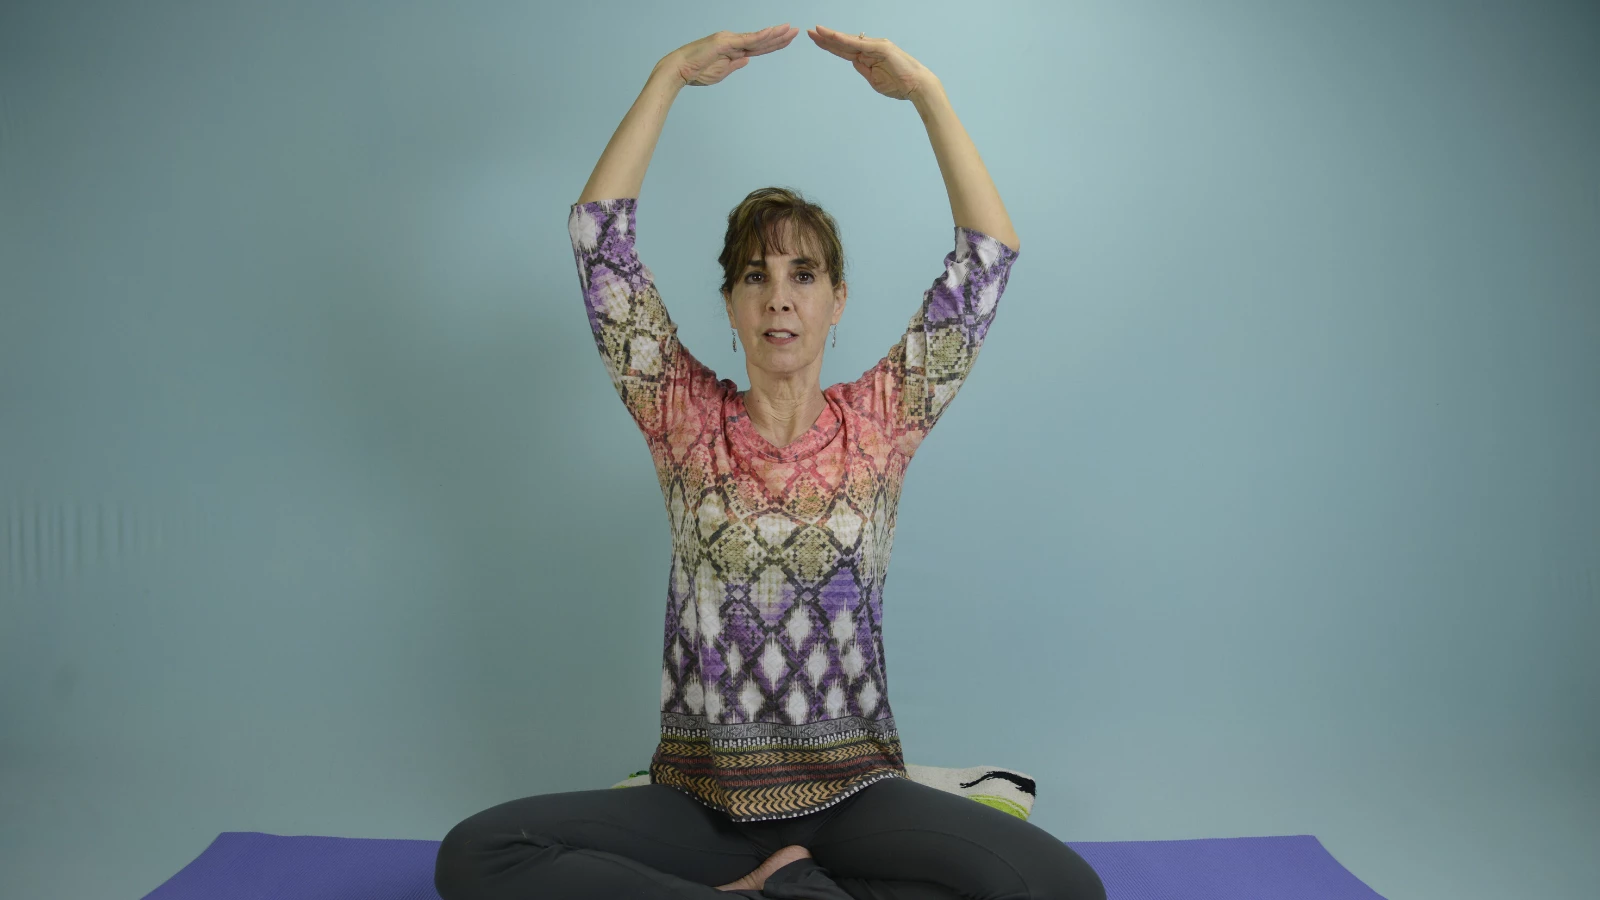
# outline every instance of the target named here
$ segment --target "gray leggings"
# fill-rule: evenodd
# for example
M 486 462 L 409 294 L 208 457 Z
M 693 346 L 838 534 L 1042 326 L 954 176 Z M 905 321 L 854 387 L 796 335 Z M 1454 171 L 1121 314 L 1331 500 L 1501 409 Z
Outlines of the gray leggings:
M 1105 890 L 1097 874 L 1076 852 L 1042 828 L 962 796 L 900 777 L 876 781 L 832 806 L 795 818 L 739 823 L 673 787 L 661 784 L 546 794 L 506 802 L 473 815 L 455 826 L 440 844 L 434 885 L 443 900 L 656 900 L 717 900 L 728 897 L 844 900 L 1105 900 Z M 814 857 L 789 863 L 767 879 L 764 890 L 722 892 L 714 887 L 744 877 L 780 847 L 792 844 L 806 846 Z

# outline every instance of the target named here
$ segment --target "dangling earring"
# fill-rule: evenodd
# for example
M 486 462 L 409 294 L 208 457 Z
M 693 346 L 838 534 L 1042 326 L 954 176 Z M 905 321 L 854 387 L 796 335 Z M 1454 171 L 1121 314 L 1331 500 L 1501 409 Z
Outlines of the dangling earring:
M 730 338 L 734 352 L 738 351 L 736 336 L 737 334 L 736 329 L 731 329 L 732 338 Z
M 837 339 L 837 328 L 836 323 L 832 328 L 832 333 L 831 346 L 836 347 Z

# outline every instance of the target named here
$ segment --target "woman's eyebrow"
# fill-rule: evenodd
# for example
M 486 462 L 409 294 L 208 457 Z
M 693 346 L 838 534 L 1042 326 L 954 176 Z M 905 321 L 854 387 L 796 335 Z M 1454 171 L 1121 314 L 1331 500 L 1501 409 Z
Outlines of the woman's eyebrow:
M 794 266 L 799 266 L 816 267 L 816 261 L 804 256 L 800 256 L 794 258 Z M 765 261 L 760 259 L 752 259 L 746 266 L 760 268 L 767 268 Z

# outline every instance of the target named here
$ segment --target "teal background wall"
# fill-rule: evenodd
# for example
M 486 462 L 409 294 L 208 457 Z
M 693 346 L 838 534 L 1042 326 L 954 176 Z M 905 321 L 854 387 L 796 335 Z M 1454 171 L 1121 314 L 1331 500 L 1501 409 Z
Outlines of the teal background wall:
M 142 897 L 227 831 L 433 839 L 479 809 L 528 794 L 604 787 L 647 765 L 654 745 L 669 543 L 647 448 L 609 385 L 587 329 L 565 224 L 567 211 L 657 58 L 707 33 L 791 22 L 890 37 L 939 75 L 1005 199 L 1023 247 L 976 372 L 909 469 L 885 604 L 890 697 L 911 763 L 1012 766 L 1039 779 L 1035 823 L 1068 841 L 1310 834 L 1390 900 L 1592 897 L 1600 832 L 1600 340 L 1600 14 L 1587 2 L 850 3 L 7 3 L 0 10 L 0 896 L 40 898 Z M 716 260 L 727 211 L 756 186 L 796 186 L 839 218 L 850 263 L 851 302 L 823 368 L 823 385 L 857 377 L 897 339 L 954 241 L 948 200 L 921 120 L 802 36 L 717 85 L 678 96 L 641 192 L 639 245 L 688 346 L 722 375 L 749 384 L 722 315 Z

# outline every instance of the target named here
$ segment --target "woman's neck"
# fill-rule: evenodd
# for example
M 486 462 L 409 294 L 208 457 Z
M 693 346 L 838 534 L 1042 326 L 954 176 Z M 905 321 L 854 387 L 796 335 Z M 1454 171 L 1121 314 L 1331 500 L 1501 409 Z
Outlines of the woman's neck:
M 752 373 L 751 387 L 743 393 L 744 405 L 755 431 L 776 447 L 783 448 L 812 428 L 826 406 L 826 401 L 818 383 L 814 379 L 809 383 L 791 381 L 757 380 Z

